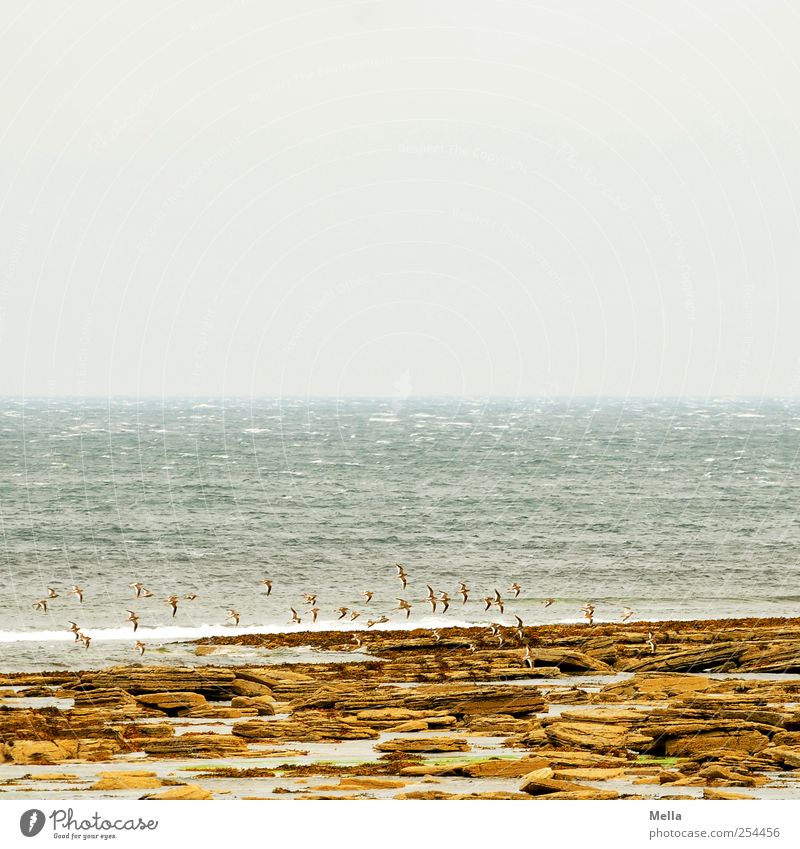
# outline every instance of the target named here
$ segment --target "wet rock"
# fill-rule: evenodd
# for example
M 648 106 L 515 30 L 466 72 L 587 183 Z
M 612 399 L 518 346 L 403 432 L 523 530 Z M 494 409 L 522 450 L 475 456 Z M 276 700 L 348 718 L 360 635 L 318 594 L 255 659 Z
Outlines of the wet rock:
M 229 734 L 195 733 L 190 733 L 167 738 L 157 738 L 143 741 L 142 750 L 149 756 L 160 758 L 223 758 L 250 755 L 246 742 L 240 738 Z
M 333 716 L 326 712 L 315 712 L 309 711 L 302 714 L 302 719 L 254 720 L 238 723 L 233 726 L 232 733 L 236 736 L 250 739 L 310 742 L 373 739 L 379 736 L 378 731 L 367 725 L 340 715 Z
M 236 696 L 245 697 L 261 697 L 265 696 L 273 698 L 271 687 L 262 682 L 247 679 L 240 677 L 236 677 L 230 686 L 230 692 Z
M 207 800 L 213 798 L 213 794 L 208 790 L 197 785 L 187 784 L 182 786 L 173 788 L 158 794 L 152 794 L 141 797 L 144 799 L 153 800 Z
M 423 752 L 428 753 L 451 752 L 464 752 L 472 750 L 466 739 L 458 737 L 431 737 L 423 738 L 415 737 L 413 738 L 396 738 L 385 741 L 375 746 L 376 750 L 382 752 Z
M 137 701 L 144 706 L 157 709 L 168 715 L 177 716 L 180 712 L 207 705 L 207 701 L 202 695 L 190 691 L 158 692 L 139 695 Z
M 123 666 L 94 671 L 81 672 L 78 689 L 84 692 L 90 690 L 120 688 L 133 695 L 140 695 L 159 692 L 178 693 L 190 692 L 202 695 L 212 700 L 226 700 L 230 694 L 230 686 L 236 677 L 233 670 L 211 667 L 165 667 Z
M 731 792 L 710 788 L 706 788 L 703 792 L 703 798 L 710 800 L 751 800 L 755 798 L 749 795 Z
M 5 748 L 5 758 L 17 764 L 57 764 L 67 760 L 76 758 L 78 753 L 78 741 L 43 741 L 20 740 Z
M 553 776 L 556 780 L 575 781 L 600 781 L 613 779 L 621 777 L 624 773 L 624 769 L 620 768 L 565 768 L 554 771 Z
M 644 749 L 652 743 L 652 738 L 633 730 L 626 724 L 612 724 L 596 722 L 574 722 L 558 721 L 545 726 L 545 732 L 549 741 L 553 744 L 567 748 L 586 748 L 598 751 L 609 752 L 625 749 Z
M 726 733 L 708 733 L 700 731 L 668 739 L 664 745 L 664 751 L 667 756 L 717 757 L 726 752 L 734 752 L 752 754 L 761 750 L 767 746 L 769 741 L 766 736 L 756 731 L 733 731 Z
M 731 662 L 735 663 L 746 647 L 742 644 L 731 642 L 718 642 L 697 648 L 681 649 L 674 651 L 664 650 L 654 655 L 648 654 L 642 657 L 620 664 L 621 668 L 628 672 L 643 671 L 662 671 L 701 672 L 720 667 Z
M 580 792 L 587 788 L 575 783 L 552 778 L 552 770 L 544 769 L 542 770 L 537 770 L 524 778 L 520 786 L 519 790 L 532 796 L 540 796 L 564 792 Z
M 113 772 L 99 772 L 97 781 L 89 787 L 90 790 L 105 791 L 153 789 L 161 787 L 162 783 L 154 772 L 140 771 L 115 771 Z
M 273 696 L 261 695 L 252 697 L 248 696 L 236 696 L 231 699 L 231 707 L 241 709 L 256 709 L 257 715 L 266 716 L 276 715 L 275 702 Z

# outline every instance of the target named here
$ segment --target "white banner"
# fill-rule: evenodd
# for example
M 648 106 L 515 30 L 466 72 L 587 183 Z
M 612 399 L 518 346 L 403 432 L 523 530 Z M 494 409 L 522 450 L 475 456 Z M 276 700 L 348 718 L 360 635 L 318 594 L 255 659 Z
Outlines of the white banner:
M 656 803 L 649 801 L 578 802 L 568 801 L 538 802 L 533 806 L 520 801 L 292 801 L 182 801 L 148 802 L 132 801 L 50 802 L 32 799 L 0 802 L 0 847 L 32 847 L 57 840 L 61 845 L 92 842 L 115 846 L 171 847 L 175 849 L 229 846 L 254 847 L 322 847 L 326 849 L 409 846 L 489 847 L 509 844 L 515 847 L 612 847 L 619 849 L 650 847 L 800 847 L 800 801 L 741 801 Z

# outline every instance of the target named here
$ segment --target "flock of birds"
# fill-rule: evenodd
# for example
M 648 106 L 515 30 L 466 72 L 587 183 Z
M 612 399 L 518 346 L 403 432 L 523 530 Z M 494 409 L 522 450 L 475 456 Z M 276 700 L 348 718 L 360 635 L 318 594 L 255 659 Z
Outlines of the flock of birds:
M 421 603 L 430 605 L 433 614 L 439 609 L 445 614 L 450 608 L 452 599 L 447 591 L 435 591 L 431 585 L 427 585 L 427 594 Z M 524 647 L 523 664 L 533 669 L 534 662 L 525 636 L 523 620 L 515 614 L 516 626 L 504 626 L 511 629 L 519 644 Z M 485 612 L 494 607 L 503 615 L 507 602 L 496 588 L 482 599 Z M 163 600 L 170 605 L 174 619 L 181 601 L 193 602 L 199 597 L 191 592 L 182 596 L 170 594 Z M 316 623 L 320 612 L 317 593 L 305 593 L 304 598 L 312 623 Z M 56 588 L 47 587 L 47 597 L 35 601 L 32 607 L 46 614 L 50 603 L 60 597 Z M 86 650 L 90 647 L 92 639 L 76 622 L 69 621 L 69 630 Z M 153 594 L 141 581 L 134 581 L 127 586 L 134 591 L 136 600 L 153 598 Z M 340 621 L 346 618 L 355 623 L 362 613 L 342 605 L 335 610 Z M 405 598 L 398 596 L 395 610 L 404 612 L 406 619 L 410 618 L 414 605 Z M 595 605 L 588 601 L 581 608 L 584 621 L 590 626 L 594 624 Z M 395 563 L 396 574 L 405 595 L 408 585 L 408 575 L 403 564 Z M 500 624 L 490 624 L 489 635 L 498 640 L 498 647 L 502 647 L 506 641 Z M 461 597 L 461 606 L 468 603 L 471 591 L 466 582 L 460 582 L 456 595 Z M 131 623 L 133 635 L 138 631 L 140 618 L 134 610 L 127 609 L 127 621 Z M 238 627 L 241 617 L 236 608 L 228 608 L 226 621 Z M 384 614 L 365 621 L 367 629 L 390 621 L 389 617 Z M 66 594 L 75 596 L 80 604 L 84 599 L 84 589 L 74 584 Z M 291 624 L 301 624 L 304 619 L 295 607 L 289 607 Z M 509 586 L 512 601 L 520 596 L 523 587 L 516 581 Z M 633 609 L 625 606 L 619 619 L 623 623 L 628 622 L 633 615 Z M 650 632 L 645 643 L 652 655 L 657 651 L 654 636 Z M 272 593 L 273 582 L 270 578 L 260 581 L 268 597 Z M 364 604 L 369 605 L 375 595 L 373 590 L 363 590 Z M 144 642 L 136 640 L 133 647 L 142 656 L 147 648 Z M 542 601 L 545 609 L 555 603 L 556 599 L 548 597 Z M 355 634 L 353 640 L 356 649 L 361 647 L 362 640 Z M 437 642 L 442 638 L 436 629 L 430 633 Z M 478 649 L 471 643 L 467 649 L 472 652 Z

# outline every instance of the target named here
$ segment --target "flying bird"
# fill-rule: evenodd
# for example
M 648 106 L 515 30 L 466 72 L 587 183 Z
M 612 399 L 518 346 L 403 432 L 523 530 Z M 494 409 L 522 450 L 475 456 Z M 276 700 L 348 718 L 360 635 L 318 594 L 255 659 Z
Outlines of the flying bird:
M 312 623 L 316 623 L 319 612 L 319 608 L 315 607 L 312 607 L 310 611 L 312 615 Z
M 443 590 L 440 594 L 440 599 L 443 606 L 443 613 L 446 613 L 449 608 L 449 603 L 450 599 L 448 594 Z
M 296 610 L 294 608 L 290 608 L 292 615 L 291 622 L 293 623 L 300 624 L 302 621 Z
M 234 609 L 229 609 L 227 618 L 233 621 L 235 627 L 239 625 L 240 619 L 240 614 Z
M 495 589 L 495 595 L 494 604 L 498 606 L 500 610 L 501 614 L 504 613 L 504 602 L 497 589 Z
M 510 585 L 509 589 L 514 592 L 514 596 L 516 599 L 519 595 L 521 590 L 521 586 L 517 583 L 515 582 Z
M 646 644 L 650 650 L 650 654 L 655 654 L 656 650 L 656 643 L 654 637 L 652 633 L 648 633 L 648 638 Z
M 338 616 L 338 620 L 340 620 L 344 618 L 347 614 L 349 612 L 349 608 L 345 607 L 340 607 L 337 611 L 340 615 Z
M 403 589 L 405 590 L 407 586 L 407 575 L 401 563 L 397 563 L 395 564 L 397 571 L 397 578 L 401 581 Z
M 172 608 L 172 617 L 174 618 L 177 611 L 178 605 L 178 599 L 176 595 L 171 595 L 165 599 L 170 605 Z
M 57 598 L 60 596 L 59 595 L 55 589 L 51 587 L 47 587 L 48 594 L 48 598 L 53 599 Z
M 138 651 L 141 657 L 144 654 L 146 647 L 144 643 L 140 641 L 136 641 L 135 646 L 135 647 Z
M 128 587 L 135 590 L 135 598 L 139 599 L 145 586 L 142 583 L 137 581 L 129 584 Z
M 409 602 L 403 599 L 398 599 L 398 605 L 397 609 L 405 611 L 407 620 L 410 616 L 412 606 Z
M 463 599 L 462 604 L 466 604 L 467 600 L 468 600 L 469 590 L 468 586 L 463 582 L 459 582 L 459 588 L 458 592 L 461 594 Z
M 84 592 L 80 586 L 75 585 L 71 587 L 67 595 L 73 594 L 77 596 L 78 599 L 82 604 Z
M 36 609 L 46 613 L 48 605 L 47 599 L 40 599 L 31 605 Z
M 362 595 L 365 599 L 365 603 L 369 603 L 372 599 L 375 592 L 368 590 L 362 592 Z
M 265 586 L 267 591 L 266 594 L 268 597 L 271 593 L 273 584 L 272 580 L 267 579 L 260 582 L 263 586 Z
M 627 622 L 633 614 L 632 608 L 626 606 L 623 609 L 621 620 L 622 624 L 623 623 Z
M 133 629 L 134 633 L 138 630 L 139 619 L 136 613 L 130 610 L 127 610 L 128 615 L 127 619 L 133 624 Z

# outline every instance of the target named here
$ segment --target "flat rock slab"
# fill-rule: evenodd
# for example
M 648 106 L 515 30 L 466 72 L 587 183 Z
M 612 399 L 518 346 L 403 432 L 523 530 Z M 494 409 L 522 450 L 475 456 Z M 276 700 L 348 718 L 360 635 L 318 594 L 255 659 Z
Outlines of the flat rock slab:
M 182 711 L 208 705 L 205 697 L 195 692 L 181 691 L 173 692 L 159 692 L 139 695 L 137 701 L 145 706 L 155 708 L 165 713 Z
M 448 752 L 463 752 L 470 751 L 471 747 L 465 738 L 455 737 L 430 737 L 424 738 L 416 737 L 414 738 L 395 738 L 376 745 L 375 750 L 382 752 L 427 752 L 431 753 Z
M 146 754 L 153 757 L 174 758 L 221 758 L 235 756 L 245 756 L 249 754 L 248 746 L 243 739 L 229 734 L 195 733 L 191 733 L 168 738 L 160 738 L 150 739 L 143 742 L 142 749 Z
M 253 720 L 237 723 L 233 727 L 232 732 L 236 737 L 263 740 L 299 741 L 306 742 L 375 739 L 380 735 L 377 730 L 364 723 L 349 721 L 344 717 L 332 717 L 326 713 L 306 712 L 299 719 Z

